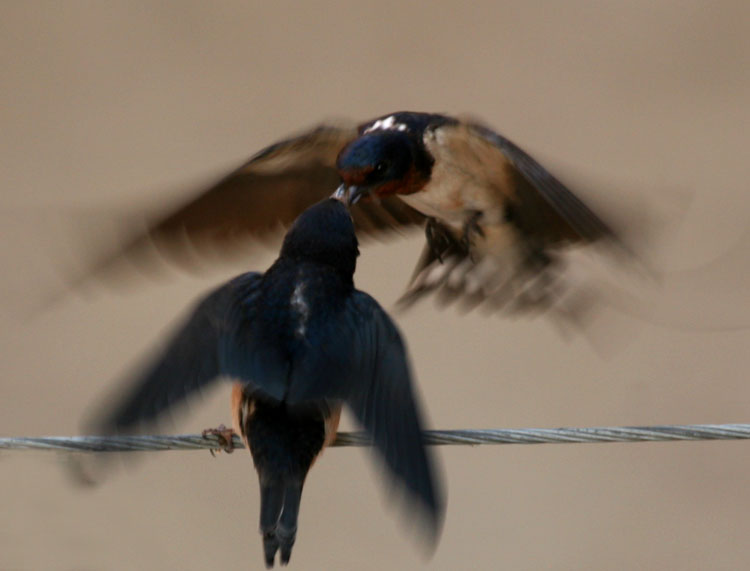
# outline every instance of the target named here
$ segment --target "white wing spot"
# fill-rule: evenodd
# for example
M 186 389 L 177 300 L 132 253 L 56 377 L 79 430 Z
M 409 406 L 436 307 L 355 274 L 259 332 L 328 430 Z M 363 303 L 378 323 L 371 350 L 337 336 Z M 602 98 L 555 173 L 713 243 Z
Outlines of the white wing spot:
M 309 318 L 310 309 L 304 296 L 305 282 L 299 282 L 297 283 L 290 299 L 290 304 L 292 308 L 296 313 L 299 319 L 299 323 L 294 333 L 299 337 L 303 337 L 306 332 L 306 325 Z
M 373 131 L 384 130 L 408 131 L 408 126 L 403 123 L 397 123 L 395 117 L 393 115 L 376 121 L 363 132 L 366 134 Z

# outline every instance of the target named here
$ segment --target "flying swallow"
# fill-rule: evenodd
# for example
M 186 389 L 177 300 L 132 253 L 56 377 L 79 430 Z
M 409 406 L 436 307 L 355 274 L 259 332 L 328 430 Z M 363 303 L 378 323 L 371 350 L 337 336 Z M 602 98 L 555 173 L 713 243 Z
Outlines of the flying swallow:
M 161 415 L 165 410 L 219 377 L 234 379 L 231 403 L 234 428 L 251 452 L 260 483 L 260 524 L 266 565 L 271 568 L 279 551 L 281 564 L 288 563 L 295 539 L 302 489 L 310 466 L 335 437 L 342 405 L 347 405 L 371 437 L 377 453 L 395 482 L 404 488 L 420 514 L 429 538 L 436 540 L 443 514 L 443 502 L 430 457 L 422 441 L 422 426 L 405 345 L 393 321 L 371 296 L 354 288 L 353 278 L 359 246 L 347 206 L 332 197 L 305 209 L 286 233 L 279 257 L 265 273 L 250 272 L 239 276 L 205 296 L 151 364 L 132 380 L 130 391 L 98 426 L 100 432 L 128 431 Z
M 538 287 L 552 281 L 560 254 L 568 247 L 596 242 L 621 244 L 610 227 L 537 161 L 511 141 L 476 121 L 428 113 L 398 112 L 359 124 L 324 125 L 266 148 L 192 200 L 151 224 L 148 228 L 94 266 L 93 274 L 125 258 L 136 259 L 155 248 L 169 260 L 185 262 L 196 251 L 227 252 L 251 238 L 263 238 L 281 225 L 289 225 L 302 210 L 329 195 L 334 187 L 351 196 L 353 221 L 361 238 L 414 227 L 424 227 L 427 241 L 402 301 L 411 303 L 431 292 L 441 292 L 446 298 L 490 302 L 492 307 L 533 305 L 546 299 L 552 288 Z

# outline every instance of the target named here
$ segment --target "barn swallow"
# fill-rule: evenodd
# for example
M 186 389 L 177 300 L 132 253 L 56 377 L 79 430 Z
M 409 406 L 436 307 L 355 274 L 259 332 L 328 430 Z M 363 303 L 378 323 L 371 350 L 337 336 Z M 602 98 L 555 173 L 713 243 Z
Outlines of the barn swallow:
M 621 245 L 612 229 L 539 163 L 511 141 L 474 120 L 417 112 L 397 112 L 357 125 L 324 125 L 266 148 L 186 204 L 157 221 L 94 267 L 93 273 L 121 260 L 145 253 L 154 247 L 168 259 L 185 262 L 188 254 L 205 247 L 213 252 L 227 252 L 249 237 L 262 238 L 280 225 L 288 225 L 303 209 L 329 195 L 337 186 L 356 203 L 351 212 L 360 237 L 381 235 L 393 230 L 424 226 L 427 242 L 402 301 L 410 303 L 439 290 L 447 298 L 490 302 L 489 307 L 533 306 L 546 299 L 551 288 L 538 286 L 552 281 L 559 256 L 567 247 L 595 242 Z
M 204 297 L 149 367 L 134 379 L 129 393 L 97 427 L 102 432 L 127 431 L 162 414 L 166 409 L 219 377 L 234 379 L 231 403 L 234 428 L 251 452 L 260 483 L 260 529 L 263 539 L 265 564 L 271 568 L 279 551 L 281 565 L 289 561 L 295 539 L 302 489 L 309 469 L 326 446 L 334 440 L 342 407 L 346 404 L 371 437 L 378 456 L 421 514 L 430 539 L 436 540 L 443 514 L 443 502 L 429 454 L 422 441 L 422 424 L 405 345 L 393 321 L 371 296 L 354 288 L 353 276 L 359 251 L 353 223 L 346 205 L 331 197 L 308 208 L 294 222 L 284 238 L 279 257 L 265 273 L 250 272 L 237 277 Z

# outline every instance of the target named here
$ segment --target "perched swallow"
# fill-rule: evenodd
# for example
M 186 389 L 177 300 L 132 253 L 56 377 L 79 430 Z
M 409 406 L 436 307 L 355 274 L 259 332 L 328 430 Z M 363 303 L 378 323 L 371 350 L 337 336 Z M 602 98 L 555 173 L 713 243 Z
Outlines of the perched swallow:
M 334 440 L 343 403 L 347 405 L 371 437 L 380 458 L 423 515 L 430 539 L 436 539 L 443 513 L 443 503 L 429 455 L 422 442 L 421 417 L 413 388 L 406 349 L 395 324 L 371 296 L 354 288 L 353 277 L 359 248 L 352 221 L 346 206 L 331 197 L 303 211 L 286 234 L 279 257 L 266 272 L 242 274 L 204 297 L 155 360 L 135 380 L 127 397 L 97 426 L 101 432 L 126 431 L 153 419 L 174 404 L 221 376 L 233 379 L 232 410 L 235 431 L 240 434 L 251 453 L 260 480 L 260 528 L 263 538 L 265 564 L 272 568 L 278 550 L 282 565 L 288 562 L 295 539 L 302 489 L 309 469 L 322 450 Z
M 138 257 L 154 247 L 170 260 L 183 262 L 199 249 L 227 252 L 250 236 L 259 238 L 281 225 L 288 225 L 303 209 L 329 195 L 337 186 L 356 203 L 351 212 L 359 235 L 381 235 L 389 230 L 425 226 L 427 242 L 403 301 L 415 301 L 430 292 L 441 291 L 447 298 L 491 302 L 493 307 L 533 305 L 544 300 L 550 289 L 536 286 L 550 282 L 558 254 L 568 246 L 600 242 L 619 243 L 613 231 L 554 176 L 514 143 L 475 121 L 428 113 L 398 112 L 357 125 L 324 126 L 270 146 L 188 203 L 162 218 L 95 267 L 94 272 L 127 257 Z M 529 296 L 530 284 L 537 292 Z

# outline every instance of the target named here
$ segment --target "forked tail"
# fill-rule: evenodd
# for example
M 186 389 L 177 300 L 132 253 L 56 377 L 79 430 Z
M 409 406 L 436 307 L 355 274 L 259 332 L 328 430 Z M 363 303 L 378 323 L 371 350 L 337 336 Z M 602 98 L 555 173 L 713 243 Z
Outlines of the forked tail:
M 260 529 L 263 539 L 265 562 L 267 568 L 273 568 L 276 552 L 280 551 L 280 565 L 285 565 L 289 562 L 296 535 L 298 518 L 302 489 L 302 482 L 276 482 L 261 486 Z

